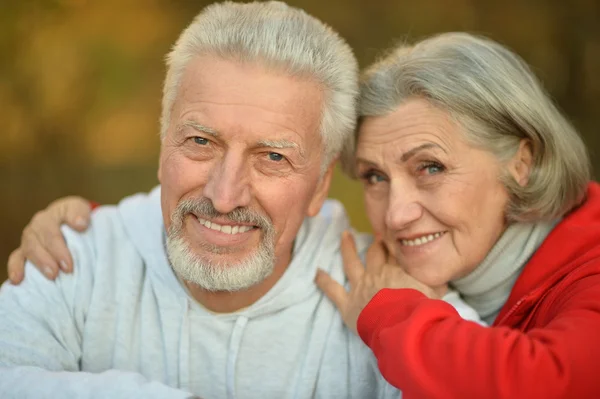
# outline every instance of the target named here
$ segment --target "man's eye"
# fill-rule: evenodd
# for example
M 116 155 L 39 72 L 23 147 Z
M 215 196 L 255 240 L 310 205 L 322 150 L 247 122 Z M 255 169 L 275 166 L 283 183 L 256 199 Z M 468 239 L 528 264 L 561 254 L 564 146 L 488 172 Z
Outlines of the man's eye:
M 278 162 L 284 159 L 284 156 L 278 153 L 273 152 L 269 152 L 268 155 L 269 159 L 272 161 Z
M 193 139 L 196 144 L 202 145 L 206 145 L 210 142 L 208 140 L 202 137 L 193 137 Z

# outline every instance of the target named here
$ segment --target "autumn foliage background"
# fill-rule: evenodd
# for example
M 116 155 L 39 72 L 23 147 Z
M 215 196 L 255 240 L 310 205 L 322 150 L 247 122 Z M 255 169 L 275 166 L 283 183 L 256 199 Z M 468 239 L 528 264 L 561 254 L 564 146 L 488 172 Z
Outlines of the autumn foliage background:
M 165 55 L 179 34 L 208 1 L 173 0 L 0 0 L 0 259 L 6 260 L 11 250 L 18 245 L 21 231 L 34 212 L 43 208 L 53 199 L 70 194 L 78 194 L 103 203 L 114 203 L 127 194 L 148 190 L 157 183 L 156 172 L 159 146 L 158 122 Z M 529 62 L 559 105 L 579 129 L 589 147 L 596 171 L 600 170 L 596 155 L 600 146 L 598 135 L 600 100 L 600 1 L 586 0 L 502 0 L 368 0 L 299 0 L 290 2 L 327 22 L 349 41 L 363 67 L 375 60 L 380 51 L 399 40 L 419 38 L 437 32 L 461 30 L 484 34 L 513 48 Z M 361 210 L 363 205 L 359 185 L 337 173 L 330 194 L 345 203 L 357 228 L 368 231 L 368 224 Z M 6 277 L 5 262 L 0 262 L 0 281 Z

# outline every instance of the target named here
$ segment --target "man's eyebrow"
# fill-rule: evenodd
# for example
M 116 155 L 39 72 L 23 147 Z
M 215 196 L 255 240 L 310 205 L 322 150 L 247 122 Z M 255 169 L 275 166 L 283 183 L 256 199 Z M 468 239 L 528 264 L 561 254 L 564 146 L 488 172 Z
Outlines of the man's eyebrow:
M 406 162 L 407 161 L 413 156 L 420 151 L 433 148 L 437 148 L 442 150 L 442 151 L 446 152 L 446 150 L 437 144 L 433 143 L 425 143 L 410 150 L 405 153 L 400 157 L 400 161 L 402 162 Z
M 197 122 L 190 120 L 186 120 L 180 125 L 178 130 L 182 130 L 185 127 L 190 127 L 202 133 L 205 133 L 210 135 L 214 137 L 218 137 L 218 135 L 219 135 L 217 131 L 209 127 L 207 127 Z
M 284 139 L 281 140 L 261 140 L 257 142 L 258 146 L 266 147 L 270 148 L 281 149 L 293 148 L 297 150 L 303 158 L 305 156 L 304 152 L 296 142 Z

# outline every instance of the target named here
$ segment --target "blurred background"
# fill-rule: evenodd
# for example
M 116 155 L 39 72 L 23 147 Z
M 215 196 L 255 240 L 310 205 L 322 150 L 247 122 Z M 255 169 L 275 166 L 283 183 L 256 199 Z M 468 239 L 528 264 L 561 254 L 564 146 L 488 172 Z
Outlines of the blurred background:
M 102 203 L 114 203 L 127 194 L 148 190 L 157 183 L 156 174 L 159 147 L 158 128 L 164 56 L 179 34 L 208 1 L 170 0 L 0 0 L 0 184 L 0 282 L 6 278 L 6 258 L 19 243 L 21 231 L 33 214 L 58 197 L 78 194 Z M 531 64 L 559 105 L 581 132 L 590 150 L 597 176 L 600 164 L 595 155 L 600 146 L 596 132 L 600 123 L 600 116 L 596 111 L 600 106 L 600 0 L 423 0 L 417 1 L 381 0 L 298 0 L 288 2 L 302 8 L 328 23 L 349 41 L 363 67 L 373 61 L 381 50 L 400 40 L 419 38 L 437 32 L 461 30 L 484 34 L 513 48 Z M 357 229 L 368 230 L 369 226 L 362 212 L 363 201 L 359 185 L 337 173 L 330 196 L 343 200 Z

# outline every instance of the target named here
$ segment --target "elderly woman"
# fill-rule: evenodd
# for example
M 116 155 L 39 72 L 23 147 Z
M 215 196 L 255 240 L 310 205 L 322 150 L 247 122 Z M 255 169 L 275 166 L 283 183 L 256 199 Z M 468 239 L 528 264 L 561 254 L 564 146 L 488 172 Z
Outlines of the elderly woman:
M 349 327 L 356 330 L 377 356 L 381 372 L 390 383 L 402 389 L 407 398 L 600 398 L 600 335 L 600 185 L 590 182 L 589 162 L 583 142 L 548 97 L 525 63 L 517 56 L 495 42 L 459 33 L 439 35 L 410 46 L 401 46 L 367 70 L 362 79 L 361 119 L 357 140 L 354 169 L 364 185 L 366 211 L 378 239 L 364 269 L 347 241 L 345 251 L 346 272 L 352 285 L 349 293 L 323 273 L 317 278 L 319 284 L 340 309 Z M 450 285 L 493 327 L 486 328 L 460 318 L 451 307 L 435 298 Z M 428 286 L 420 292 L 413 289 L 412 278 Z
M 377 356 L 382 374 L 408 398 L 600 398 L 600 382 L 596 368 L 600 362 L 600 185 L 590 182 L 590 163 L 582 140 L 553 104 L 524 62 L 500 44 L 461 33 L 439 35 L 410 46 L 401 46 L 366 71 L 362 80 L 361 119 L 355 145 L 356 153 L 346 157 L 344 166 L 363 181 L 368 215 L 377 237 L 362 265 L 349 234 L 343 238 L 343 254 L 351 290 L 347 290 L 322 272 L 316 282 L 340 310 L 349 328 L 356 330 Z M 49 237 L 63 219 L 75 224 L 75 215 L 87 216 L 87 203 L 72 199 L 59 201 L 36 219 L 29 231 Z M 15 281 L 21 278 L 24 251 L 40 264 L 55 264 L 53 259 L 65 259 L 64 245 L 36 241 L 32 232 L 22 248 L 13 253 L 10 267 Z M 462 319 L 450 305 L 439 300 L 451 286 L 492 326 L 488 328 Z

